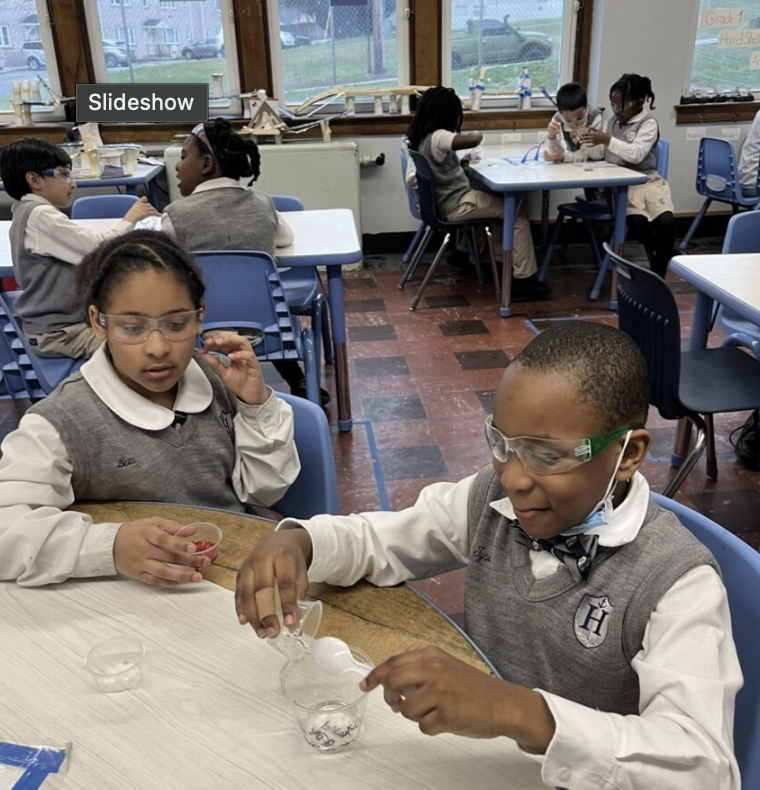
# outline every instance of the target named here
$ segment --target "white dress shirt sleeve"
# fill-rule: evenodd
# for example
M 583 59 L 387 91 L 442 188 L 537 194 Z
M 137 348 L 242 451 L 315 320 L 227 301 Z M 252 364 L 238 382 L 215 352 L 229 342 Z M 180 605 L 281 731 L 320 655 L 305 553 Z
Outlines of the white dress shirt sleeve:
M 3 440 L 0 462 L 0 580 L 15 580 L 21 585 L 36 586 L 63 581 L 68 578 L 116 575 L 112 548 L 120 523 L 94 524 L 91 517 L 81 513 L 63 511 L 75 502 L 71 483 L 72 465 L 65 446 L 55 428 L 41 416 L 29 413 L 22 418 L 18 428 Z
M 377 586 L 392 586 L 408 580 L 421 578 L 454 569 L 466 564 L 469 551 L 469 541 L 467 525 L 467 507 L 470 490 L 475 474 L 457 483 L 435 483 L 424 488 L 413 506 L 399 512 L 375 512 L 341 516 L 321 515 L 306 521 L 287 519 L 279 524 L 278 529 L 302 526 L 309 532 L 312 542 L 312 560 L 308 573 L 310 581 L 322 581 L 341 586 L 350 586 L 363 577 Z
M 604 158 L 605 147 L 602 143 L 596 146 L 591 146 L 574 151 L 565 150 L 565 156 L 564 160 L 568 162 L 582 162 L 588 160 L 600 160 Z M 601 130 L 603 123 L 602 113 L 599 113 L 588 127 L 595 130 Z
M 639 164 L 651 152 L 657 142 L 659 132 L 657 121 L 653 118 L 648 118 L 641 125 L 633 141 L 626 142 L 612 136 L 608 147 L 610 151 L 622 159 L 633 164 Z
M 713 569 L 704 565 L 688 572 L 661 598 L 647 625 L 642 648 L 631 664 L 640 682 L 640 715 L 625 716 L 597 711 L 541 690 L 556 721 L 556 732 L 543 759 L 542 778 L 548 785 L 577 790 L 739 790 L 740 778 L 733 751 L 734 698 L 743 681 L 732 637 L 730 613 L 724 585 Z
M 259 406 L 250 405 L 238 400 L 238 412 L 234 419 L 236 456 L 233 471 L 233 488 L 242 502 L 265 507 L 276 503 L 285 493 L 298 476 L 301 466 L 294 440 L 294 426 L 292 408 L 270 390 L 268 401 Z
M 754 118 L 741 149 L 739 168 L 740 182 L 743 187 L 754 188 L 758 180 L 758 169 L 760 165 L 760 112 L 758 112 Z
M 134 224 L 125 220 L 118 221 L 107 231 L 96 233 L 76 223 L 52 205 L 40 205 L 30 213 L 25 236 L 25 248 L 32 253 L 50 256 L 77 266 L 84 256 L 93 250 L 103 241 L 134 229 Z
M 283 217 L 282 213 L 277 212 L 277 229 L 275 241 L 275 246 L 279 248 L 289 246 L 294 243 L 294 233 Z

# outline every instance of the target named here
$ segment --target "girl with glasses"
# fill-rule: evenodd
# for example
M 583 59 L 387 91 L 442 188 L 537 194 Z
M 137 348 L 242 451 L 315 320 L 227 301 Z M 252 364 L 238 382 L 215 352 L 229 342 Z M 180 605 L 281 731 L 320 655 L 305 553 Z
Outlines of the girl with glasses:
M 82 577 L 122 575 L 162 587 L 202 580 L 198 570 L 209 562 L 189 551 L 193 544 L 174 536 L 181 524 L 156 517 L 125 523 L 94 524 L 89 516 L 66 510 L 78 501 L 128 500 L 169 502 L 242 511 L 248 506 L 268 506 L 279 500 L 301 471 L 294 440 L 292 410 L 265 385 L 261 369 L 249 342 L 231 331 L 217 334 L 196 353 L 196 341 L 201 329 L 205 287 L 199 269 L 187 253 L 165 234 L 153 231 L 135 231 L 107 242 L 85 258 L 77 271 L 81 300 L 100 347 L 79 372 L 62 383 L 48 398 L 33 406 L 3 443 L 0 467 L 0 578 L 32 586 Z

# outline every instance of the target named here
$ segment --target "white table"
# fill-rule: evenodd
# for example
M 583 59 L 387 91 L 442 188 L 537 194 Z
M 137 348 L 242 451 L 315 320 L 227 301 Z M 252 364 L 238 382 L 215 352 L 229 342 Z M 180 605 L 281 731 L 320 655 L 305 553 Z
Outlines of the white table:
M 505 160 L 504 156 L 514 157 L 514 147 L 508 145 L 503 153 L 498 146 L 484 148 L 484 160 L 469 167 L 468 172 L 490 190 L 503 193 L 504 199 L 502 298 L 500 314 L 503 318 L 511 315 L 510 298 L 513 251 L 514 223 L 516 215 L 517 200 L 521 193 L 539 190 L 548 191 L 555 189 L 586 188 L 613 188 L 615 192 L 615 221 L 613 242 L 616 250 L 621 253 L 626 231 L 627 186 L 644 183 L 647 175 L 629 169 L 604 162 L 593 162 L 593 170 L 585 171 L 582 163 L 547 163 L 542 158 L 515 164 Z M 615 275 L 613 268 L 608 308 L 616 308 Z M 529 149 L 525 145 L 523 154 Z
M 362 739 L 342 755 L 316 755 L 302 738 L 279 691 L 278 677 L 284 658 L 235 619 L 232 593 L 208 582 L 171 590 L 156 589 L 125 580 L 92 580 L 28 589 L 7 582 L 0 586 L 0 632 L 0 740 L 30 744 L 73 743 L 64 788 L 75 790 L 288 790 L 425 789 L 532 790 L 543 789 L 538 762 L 521 754 L 511 741 L 422 736 L 416 725 L 391 712 L 377 690 L 369 697 Z M 112 696 L 94 690 L 83 662 L 88 650 L 101 640 L 116 635 L 138 636 L 148 647 L 141 685 Z
M 331 326 L 334 346 L 336 385 L 338 401 L 338 429 L 343 432 L 352 430 L 352 419 L 346 342 L 347 338 L 342 280 L 342 267 L 362 261 L 362 248 L 353 213 L 350 209 L 289 211 L 286 220 L 294 233 L 295 240 L 292 246 L 277 249 L 278 263 L 283 266 L 294 267 L 313 267 L 325 265 L 327 271 Z M 0 277 L 13 276 L 9 235 L 11 221 L 0 221 Z M 90 219 L 75 222 L 96 232 L 102 232 L 113 226 L 115 219 Z

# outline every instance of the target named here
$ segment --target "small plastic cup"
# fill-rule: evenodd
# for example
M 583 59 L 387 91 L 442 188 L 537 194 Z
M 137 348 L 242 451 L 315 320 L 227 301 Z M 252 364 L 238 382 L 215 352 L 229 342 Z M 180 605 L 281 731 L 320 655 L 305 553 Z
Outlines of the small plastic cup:
M 141 666 L 145 653 L 145 645 L 137 637 L 121 636 L 108 639 L 95 646 L 88 654 L 85 660 L 85 665 L 91 674 L 96 689 L 104 693 L 115 693 L 127 690 L 134 687 L 139 681 L 141 676 Z
M 207 556 L 214 562 L 218 555 L 218 547 L 221 542 L 223 535 L 221 528 L 211 522 L 198 522 L 185 525 L 175 532 L 173 536 L 179 538 L 188 537 L 188 542 L 196 545 L 196 555 Z M 188 566 L 171 563 L 167 563 L 169 567 L 182 569 L 201 570 Z
M 298 600 L 298 621 L 295 626 L 289 627 L 284 624 L 282 611 L 278 608 L 276 614 L 280 623 L 280 630 L 277 636 L 268 638 L 268 643 L 289 659 L 296 660 L 307 653 L 316 636 L 321 622 L 323 611 L 323 605 L 321 601 L 308 601 Z
M 351 672 L 338 676 L 330 675 L 319 669 L 308 654 L 297 660 L 287 662 L 280 673 L 280 685 L 283 694 L 289 702 L 295 719 L 307 743 L 320 754 L 338 753 L 349 747 L 360 738 L 368 692 L 362 692 L 358 686 L 362 675 Z M 374 666 L 368 655 L 360 649 L 350 646 L 351 652 L 356 661 L 368 666 Z

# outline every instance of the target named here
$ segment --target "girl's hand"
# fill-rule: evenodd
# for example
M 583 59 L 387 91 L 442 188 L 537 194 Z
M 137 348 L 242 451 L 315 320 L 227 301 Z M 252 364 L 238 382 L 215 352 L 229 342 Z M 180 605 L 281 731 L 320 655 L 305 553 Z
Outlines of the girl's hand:
M 608 147 L 612 136 L 602 131 L 591 129 L 585 129 L 579 136 L 581 143 L 590 146 L 594 146 L 602 144 Z
M 223 331 L 207 339 L 198 353 L 206 356 L 206 361 L 228 389 L 232 391 L 240 400 L 248 404 L 258 406 L 266 402 L 269 396 L 260 364 L 249 341 L 233 331 Z M 219 352 L 225 354 L 231 362 L 228 366 L 210 352 Z
M 433 735 L 446 732 L 468 737 L 488 738 L 504 736 L 514 739 L 524 748 L 537 753 L 544 753 L 554 734 L 555 722 L 542 696 L 536 692 L 490 676 L 464 663 L 437 647 L 428 647 L 395 656 L 374 669 L 360 684 L 361 690 L 370 691 L 382 684 L 385 700 L 394 711 L 417 723 L 424 734 Z
M 554 120 L 549 122 L 547 131 L 548 131 L 547 139 L 555 139 L 561 135 L 562 129 L 560 123 Z
M 563 149 L 550 150 L 545 148 L 543 151 L 543 155 L 545 160 L 551 162 L 562 162 L 565 157 Z
M 129 522 L 122 525 L 117 532 L 114 544 L 114 561 L 117 573 L 156 586 L 172 586 L 188 582 L 200 582 L 202 578 L 201 574 L 192 568 L 205 567 L 211 563 L 207 556 L 194 554 L 196 548 L 188 538 L 178 538 L 173 535 L 183 526 L 176 522 L 158 517 L 153 517 Z M 191 567 L 177 568 L 170 568 L 168 563 Z
M 159 212 L 149 203 L 147 197 L 141 197 L 129 210 L 124 216 L 124 220 L 132 223 L 136 223 L 149 217 L 160 216 Z

